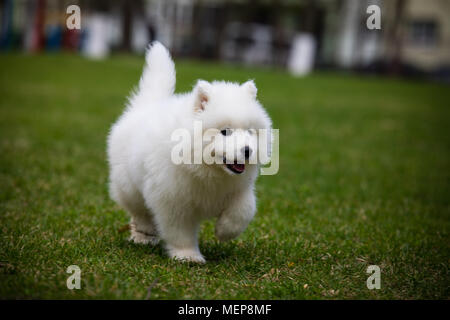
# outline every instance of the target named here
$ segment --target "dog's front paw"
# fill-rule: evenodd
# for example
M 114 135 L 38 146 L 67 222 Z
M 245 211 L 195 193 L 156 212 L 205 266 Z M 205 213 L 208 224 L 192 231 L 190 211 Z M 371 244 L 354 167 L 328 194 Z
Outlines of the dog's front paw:
M 186 262 L 205 263 L 206 261 L 202 254 L 197 250 L 193 249 L 182 249 L 168 248 L 168 253 L 170 257 L 176 260 Z
M 137 244 L 145 244 L 145 245 L 149 244 L 153 246 L 157 245 L 160 241 L 159 237 L 151 235 L 145 234 L 141 232 L 132 229 L 131 234 L 129 240 Z
M 215 230 L 215 234 L 217 238 L 221 241 L 228 241 L 233 239 L 237 237 L 242 233 L 243 229 L 239 227 L 235 226 L 230 223 L 224 223 L 223 221 L 219 221 L 216 225 Z

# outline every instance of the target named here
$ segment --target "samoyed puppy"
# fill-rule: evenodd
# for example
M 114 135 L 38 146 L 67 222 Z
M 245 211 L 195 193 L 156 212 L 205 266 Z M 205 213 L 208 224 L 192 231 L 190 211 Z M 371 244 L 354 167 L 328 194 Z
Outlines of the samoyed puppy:
M 131 242 L 155 245 L 162 240 L 169 256 L 174 259 L 202 263 L 206 262 L 198 247 L 198 232 L 201 221 L 205 219 L 216 218 L 215 234 L 220 241 L 233 239 L 244 231 L 255 214 L 256 206 L 254 187 L 261 163 L 257 159 L 259 132 L 270 132 L 271 121 L 268 115 L 256 98 L 257 90 L 253 81 L 248 81 L 242 84 L 219 81 L 210 82 L 199 80 L 190 93 L 174 94 L 175 82 L 175 67 L 168 51 L 162 44 L 156 42 L 147 49 L 146 62 L 138 87 L 129 99 L 127 108 L 111 129 L 108 139 L 108 156 L 110 172 L 110 196 L 130 214 Z M 201 134 L 209 131 L 209 143 L 194 141 L 200 124 Z M 195 161 L 195 154 L 199 147 L 201 156 L 208 148 L 207 154 L 215 161 Z M 183 156 L 190 161 L 178 162 L 173 156 Z M 178 138 L 185 136 L 191 137 L 182 141 Z

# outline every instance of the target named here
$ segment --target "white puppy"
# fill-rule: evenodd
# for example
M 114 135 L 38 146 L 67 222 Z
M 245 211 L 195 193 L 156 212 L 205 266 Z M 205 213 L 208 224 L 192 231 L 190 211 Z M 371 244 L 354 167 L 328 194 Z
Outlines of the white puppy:
M 108 154 L 110 169 L 110 196 L 131 215 L 131 240 L 136 243 L 157 244 L 162 239 L 170 257 L 187 261 L 206 262 L 198 247 L 197 233 L 202 219 L 217 217 L 216 234 L 219 240 L 233 239 L 243 232 L 255 214 L 256 208 L 254 185 L 260 166 L 250 160 L 257 155 L 259 129 L 271 130 L 270 118 L 256 99 L 257 90 L 252 80 L 240 85 L 236 83 L 198 81 L 192 92 L 184 94 L 174 94 L 175 80 L 174 64 L 164 46 L 156 42 L 147 50 L 145 67 L 137 90 L 130 99 L 127 109 L 112 127 L 108 140 Z M 235 141 L 233 150 L 216 145 L 208 151 L 216 163 L 210 164 L 176 164 L 173 160 L 173 149 L 181 143 L 173 140 L 173 133 L 182 128 L 194 136 L 195 124 L 201 123 L 203 132 L 213 128 L 212 140 L 224 142 L 227 147 L 227 139 Z M 194 144 L 190 140 L 180 144 L 195 153 Z M 199 148 L 206 146 L 204 141 Z

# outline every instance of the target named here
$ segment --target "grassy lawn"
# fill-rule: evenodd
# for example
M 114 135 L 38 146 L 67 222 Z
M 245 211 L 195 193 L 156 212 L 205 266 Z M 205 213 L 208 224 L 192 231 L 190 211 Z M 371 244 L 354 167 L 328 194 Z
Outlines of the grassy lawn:
M 162 249 L 132 244 L 127 241 L 128 233 L 118 230 L 129 222 L 126 213 L 113 203 L 108 197 L 105 141 L 109 127 L 122 111 L 126 97 L 139 78 L 144 58 L 119 56 L 98 63 L 72 55 L 31 56 L 0 55 L 0 298 L 84 298 L 145 299 L 150 284 L 154 283 L 150 298 L 159 299 L 185 298 L 190 299 L 393 299 L 450 298 L 449 260 L 450 256 L 450 91 L 448 86 L 417 82 L 321 73 L 302 79 L 295 79 L 280 71 L 245 69 L 208 63 L 179 61 L 177 91 L 190 90 L 196 78 L 244 81 L 253 77 L 259 89 L 259 97 L 273 118 L 275 128 L 280 128 L 280 172 L 274 176 L 261 176 L 257 183 L 258 213 L 244 234 L 232 242 L 220 243 L 214 238 L 214 221 L 201 225 L 200 246 L 208 262 L 204 265 L 184 264 L 167 259 Z M 82 269 L 82 290 L 68 290 L 66 267 L 74 264 Z M 366 268 L 373 264 L 381 267 L 381 290 L 368 290 Z

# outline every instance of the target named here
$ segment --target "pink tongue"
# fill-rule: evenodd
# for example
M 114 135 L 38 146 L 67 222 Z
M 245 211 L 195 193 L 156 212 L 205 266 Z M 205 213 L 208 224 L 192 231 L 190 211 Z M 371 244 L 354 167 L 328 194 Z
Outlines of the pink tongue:
M 245 169 L 245 165 L 243 164 L 233 164 L 232 166 L 234 170 L 235 170 L 239 172 L 243 172 Z

